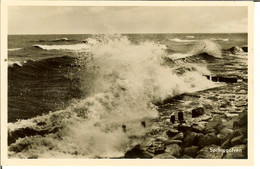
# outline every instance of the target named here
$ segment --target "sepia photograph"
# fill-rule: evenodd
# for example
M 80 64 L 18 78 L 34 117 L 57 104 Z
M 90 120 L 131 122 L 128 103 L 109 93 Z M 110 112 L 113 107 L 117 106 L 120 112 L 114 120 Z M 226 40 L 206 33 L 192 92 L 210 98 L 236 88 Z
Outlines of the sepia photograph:
M 252 34 L 250 15 L 253 12 L 249 2 L 194 6 L 157 3 L 137 3 L 130 5 L 111 3 L 93 5 L 86 2 L 85 5 L 42 5 L 6 5 L 6 54 L 1 54 L 2 69 L 6 70 L 6 93 L 6 109 L 1 105 L 2 122 L 7 126 L 2 128 L 6 141 L 2 142 L 6 147 L 5 156 L 9 159 L 34 159 L 35 161 L 43 159 L 57 159 L 63 161 L 69 159 L 108 159 L 112 160 L 139 159 L 166 159 L 174 161 L 180 159 L 218 159 L 249 160 L 251 142 L 249 120 L 253 113 L 248 106 L 253 102 L 249 94 L 253 79 L 249 60 L 253 58 Z M 1 80 L 5 77 L 1 71 Z

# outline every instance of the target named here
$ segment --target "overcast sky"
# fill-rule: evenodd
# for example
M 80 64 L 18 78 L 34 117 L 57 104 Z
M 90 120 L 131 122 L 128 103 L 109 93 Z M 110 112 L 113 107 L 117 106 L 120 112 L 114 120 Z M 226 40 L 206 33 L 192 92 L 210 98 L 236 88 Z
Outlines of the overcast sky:
M 34 6 L 30 7 L 26 6 L 12 6 L 8 8 L 8 34 L 79 34 L 102 33 L 222 33 L 226 32 L 230 33 L 237 32 L 247 32 L 247 7 L 54 7 L 40 7 Z

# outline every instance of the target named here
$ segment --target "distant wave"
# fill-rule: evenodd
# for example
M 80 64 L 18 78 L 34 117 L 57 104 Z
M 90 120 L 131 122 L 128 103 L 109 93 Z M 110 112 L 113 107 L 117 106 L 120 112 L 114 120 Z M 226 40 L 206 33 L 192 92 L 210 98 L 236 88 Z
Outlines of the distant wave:
M 191 38 L 189 39 L 194 38 L 195 38 L 195 36 L 186 36 L 186 38 Z
M 192 42 L 196 42 L 196 40 L 188 40 L 184 39 L 174 38 L 175 39 L 170 39 L 171 41 L 178 42 L 188 43 Z
M 210 40 L 219 41 L 229 41 L 229 39 L 225 38 L 210 38 Z
M 91 46 L 86 44 L 81 44 L 65 45 L 41 45 L 37 44 L 32 46 L 37 47 L 44 50 L 86 50 L 91 48 Z
M 29 42 L 41 42 L 39 43 L 48 42 L 75 42 L 78 40 L 69 39 L 65 37 L 63 38 L 51 40 L 41 40 L 43 39 L 39 40 L 35 40 Z
M 17 51 L 23 49 L 21 48 L 10 48 L 12 49 L 8 49 L 8 51 Z

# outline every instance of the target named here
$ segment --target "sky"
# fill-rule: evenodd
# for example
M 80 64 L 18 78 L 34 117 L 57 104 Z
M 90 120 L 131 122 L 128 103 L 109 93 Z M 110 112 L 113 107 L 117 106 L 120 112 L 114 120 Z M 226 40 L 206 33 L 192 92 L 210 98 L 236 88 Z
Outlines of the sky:
M 125 6 L 118 7 L 90 6 L 9 6 L 8 11 L 8 34 L 88 34 L 111 33 L 230 33 L 247 32 L 247 26 L 248 22 L 247 15 L 247 7 L 232 7 L 228 6 L 212 7 L 201 6 L 195 7 L 188 6 L 184 7 L 179 6 L 163 7 Z

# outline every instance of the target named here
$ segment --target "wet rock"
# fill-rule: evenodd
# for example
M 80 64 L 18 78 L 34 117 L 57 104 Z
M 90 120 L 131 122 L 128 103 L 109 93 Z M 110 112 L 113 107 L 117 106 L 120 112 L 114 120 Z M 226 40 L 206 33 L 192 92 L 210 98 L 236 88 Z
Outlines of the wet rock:
M 235 46 L 234 46 L 229 49 L 227 50 L 232 54 L 238 54 L 244 52 L 242 48 Z
M 187 155 L 184 155 L 180 158 L 185 159 L 191 159 L 193 158 Z
M 244 159 L 248 158 L 247 147 L 247 146 L 243 144 L 241 145 L 237 145 L 228 149 L 228 151 L 224 157 L 224 159 Z
M 205 130 L 208 131 L 212 129 L 217 129 L 218 126 L 222 124 L 222 121 L 220 116 L 215 116 L 212 121 L 211 121 L 206 124 L 206 126 Z
M 183 141 L 183 145 L 184 147 L 188 147 L 192 146 L 198 134 L 194 132 L 187 132 L 187 133 Z
M 166 149 L 165 152 L 170 154 L 171 155 L 175 157 L 179 157 L 181 152 L 181 147 L 177 144 L 172 144 L 167 146 L 166 145 Z
M 169 136 L 167 137 L 172 137 L 179 133 L 179 131 L 175 129 L 171 129 L 169 130 L 165 133 Z
M 200 107 L 199 108 L 193 109 L 192 112 L 192 118 L 198 117 L 204 114 L 205 113 L 204 108 Z
M 175 159 L 177 158 L 173 156 L 168 153 L 164 153 L 156 155 L 152 158 L 155 159 Z
M 224 143 L 225 142 L 227 138 L 229 138 L 233 131 L 233 130 L 228 128 L 224 128 L 224 130 L 223 128 L 217 136 L 219 138 L 220 144 Z
M 199 150 L 199 146 L 192 146 L 190 147 L 184 148 L 183 154 L 187 155 L 194 158 L 194 156 L 195 158 Z
M 159 140 L 154 140 L 152 143 L 146 150 L 147 151 L 156 155 L 157 154 L 159 154 L 164 153 L 165 149 L 166 149 L 163 142 Z
M 242 143 L 243 139 L 244 136 L 238 136 L 236 137 L 231 139 L 231 146 L 234 146 Z
M 230 139 L 226 139 L 221 145 L 221 148 L 226 149 L 230 147 L 231 143 L 230 144 Z
M 196 157 L 196 158 L 203 159 L 221 159 L 223 156 L 224 152 L 222 151 L 220 150 L 222 150 L 220 146 L 213 145 L 211 146 L 207 146 L 202 149 L 199 151 L 197 156 Z
M 180 140 L 168 140 L 164 142 L 164 145 L 176 144 L 181 145 L 183 142 Z
M 205 127 L 205 125 L 203 124 L 197 124 L 192 126 L 192 131 L 199 133 L 202 133 L 204 131 Z
M 125 158 L 153 158 L 154 156 L 153 154 L 146 151 L 139 145 L 136 145 L 135 147 L 128 151 L 126 153 L 124 157 Z
M 242 49 L 244 52 L 248 52 L 248 47 L 242 47 Z
M 206 146 L 212 145 L 214 144 L 218 144 L 218 139 L 216 135 L 214 134 L 216 133 L 207 133 L 209 134 L 199 136 L 198 139 L 198 145 L 202 148 Z
M 181 140 L 185 137 L 184 136 L 183 132 L 181 132 L 177 134 L 171 139 L 176 140 Z
M 183 132 L 187 132 L 190 128 L 191 130 L 191 125 L 189 124 L 183 123 L 185 124 L 178 125 L 178 130 Z

